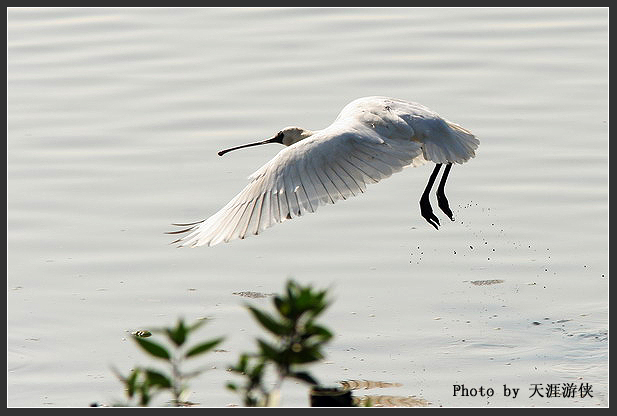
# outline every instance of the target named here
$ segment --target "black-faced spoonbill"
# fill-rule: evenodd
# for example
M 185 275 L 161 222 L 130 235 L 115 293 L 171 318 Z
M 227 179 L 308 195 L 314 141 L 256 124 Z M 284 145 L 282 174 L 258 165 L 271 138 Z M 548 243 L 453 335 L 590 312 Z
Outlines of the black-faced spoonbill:
M 315 211 L 320 206 L 363 193 L 367 184 L 377 182 L 408 166 L 418 166 L 428 161 L 436 164 L 420 200 L 421 215 L 437 229 L 440 224 L 430 205 L 429 195 L 442 164 L 446 165 L 436 193 L 439 207 L 450 219 L 454 219 L 444 192 L 445 183 L 453 163 L 461 164 L 473 157 L 480 142 L 471 132 L 447 120 L 420 104 L 387 97 L 364 97 L 356 100 L 345 106 L 334 122 L 324 130 L 312 131 L 297 127 L 286 127 L 271 138 L 263 141 L 235 147 L 218 152 L 220 156 L 232 150 L 269 143 L 279 143 L 286 146 L 272 159 L 249 177 L 250 183 L 223 208 L 206 220 L 188 224 L 173 224 L 189 227 L 169 234 L 188 233 L 174 242 L 184 246 L 216 245 L 252 234 L 256 235 L 275 224 Z

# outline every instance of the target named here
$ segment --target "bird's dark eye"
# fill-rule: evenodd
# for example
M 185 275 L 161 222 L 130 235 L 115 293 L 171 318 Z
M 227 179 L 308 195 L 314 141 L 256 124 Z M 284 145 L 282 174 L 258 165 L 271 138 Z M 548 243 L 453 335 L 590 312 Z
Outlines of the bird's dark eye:
M 277 135 L 278 140 L 279 139 L 281 139 L 285 136 L 284 135 L 283 131 L 279 131 Z

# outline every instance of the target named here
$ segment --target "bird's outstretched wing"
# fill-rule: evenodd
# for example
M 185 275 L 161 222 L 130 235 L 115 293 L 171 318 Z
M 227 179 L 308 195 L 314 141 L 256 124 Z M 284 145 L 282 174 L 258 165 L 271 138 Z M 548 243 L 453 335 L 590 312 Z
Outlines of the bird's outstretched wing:
M 424 163 L 421 143 L 410 140 L 410 136 L 395 135 L 384 140 L 383 136 L 362 124 L 336 123 L 312 136 L 282 150 L 271 160 L 250 177 L 250 183 L 224 207 L 208 219 L 194 224 L 186 224 L 188 228 L 173 233 L 186 235 L 173 242 L 183 246 L 214 245 L 259 233 L 277 223 L 313 212 L 321 205 L 328 204 L 363 193 L 367 184 L 377 182 L 401 170 L 404 166 Z

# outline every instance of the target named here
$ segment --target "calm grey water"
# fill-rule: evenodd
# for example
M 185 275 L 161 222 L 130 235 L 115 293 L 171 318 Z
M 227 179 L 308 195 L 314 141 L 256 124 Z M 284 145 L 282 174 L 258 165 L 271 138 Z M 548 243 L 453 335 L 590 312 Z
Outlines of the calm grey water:
M 111 365 L 125 372 L 137 364 L 151 364 L 129 338 L 130 331 L 172 324 L 181 316 L 187 319 L 212 318 L 197 338 L 227 336 L 221 350 L 204 357 L 208 371 L 192 382 L 191 400 L 205 406 L 241 405 L 241 399 L 223 386 L 234 377 L 225 370 L 241 353 L 255 350 L 256 325 L 245 309 L 246 302 L 269 308 L 269 298 L 247 299 L 234 294 L 241 291 L 280 292 L 288 278 L 330 289 L 334 302 L 322 320 L 337 335 L 326 350 L 327 358 L 311 370 L 325 385 L 353 379 L 397 383 L 396 387 L 356 391 L 356 395 L 417 396 L 436 406 L 608 406 L 608 9 L 493 9 L 489 8 L 297 9 L 82 9 L 7 9 L 7 405 L 12 406 L 86 406 L 93 402 L 112 404 L 124 397 Z M 217 150 L 269 137 L 288 124 L 318 129 L 329 125 L 347 102 L 367 95 L 384 95 L 419 102 L 471 130 L 482 140 L 476 159 L 453 168 L 447 190 L 456 219 L 435 230 L 420 217 L 418 201 L 432 167 L 410 168 L 370 188 L 361 197 L 320 208 L 319 212 L 269 229 L 263 235 L 210 248 L 178 249 L 169 245 L 170 223 L 201 220 L 218 210 L 246 184 L 246 177 L 281 150 L 273 144 L 217 157 Z M 308 406 L 307 387 L 291 382 L 283 385 L 282 406 Z M 592 385 L 590 396 L 547 397 L 546 387 L 566 383 Z M 454 385 L 495 390 L 493 397 L 455 397 Z M 504 397 L 504 386 L 520 389 L 517 398 Z M 538 384 L 543 398 L 531 389 Z

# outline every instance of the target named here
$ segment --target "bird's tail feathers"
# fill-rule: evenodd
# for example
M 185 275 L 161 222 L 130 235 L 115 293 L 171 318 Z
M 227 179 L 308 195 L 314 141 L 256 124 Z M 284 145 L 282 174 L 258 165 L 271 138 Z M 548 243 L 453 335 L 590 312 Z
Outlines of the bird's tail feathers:
M 468 130 L 452 122 L 446 121 L 447 126 L 449 127 L 439 141 L 435 141 L 431 140 L 424 143 L 424 158 L 435 163 L 457 163 L 462 164 L 475 156 L 475 152 L 479 145 L 479 140 Z

